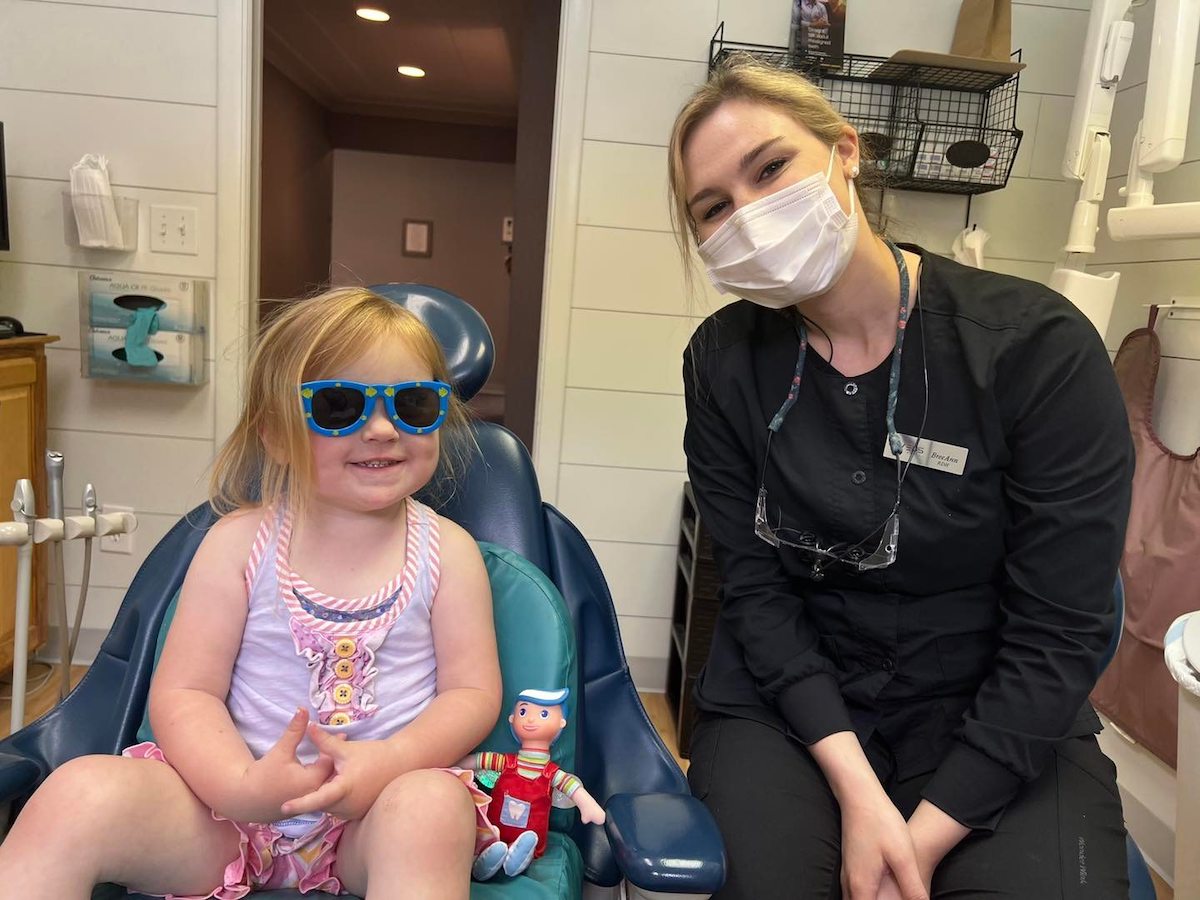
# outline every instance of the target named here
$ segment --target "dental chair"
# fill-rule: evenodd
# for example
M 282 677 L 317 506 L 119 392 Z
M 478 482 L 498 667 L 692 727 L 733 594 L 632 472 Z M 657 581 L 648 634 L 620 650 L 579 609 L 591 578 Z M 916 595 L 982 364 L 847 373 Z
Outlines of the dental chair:
M 639 700 L 626 665 L 612 601 L 597 562 L 584 538 L 560 512 L 542 501 L 529 456 L 517 437 L 497 424 L 477 424 L 478 454 L 438 511 L 464 526 L 480 543 L 492 586 L 505 701 L 495 729 L 481 747 L 514 751 L 506 719 L 520 689 L 568 686 L 572 689 L 570 725 L 553 747 L 555 762 L 578 775 L 608 813 L 605 827 L 581 824 L 574 810 L 553 810 L 547 852 L 521 876 L 472 884 L 472 900 L 600 900 L 665 896 L 707 897 L 724 882 L 724 850 L 711 814 L 689 794 L 687 782 L 653 728 Z M 113 753 L 150 736 L 146 700 L 152 673 L 189 562 L 215 515 L 206 504 L 185 515 L 151 553 L 135 577 L 96 660 L 75 690 L 49 714 L 0 743 L 0 802 L 16 811 L 52 769 L 81 754 Z M 490 375 L 494 357 L 490 333 L 478 312 L 454 296 L 426 286 L 389 284 L 371 288 L 420 316 L 443 344 L 455 386 L 465 401 L 475 394 Z M 102 884 L 93 897 L 124 897 L 124 889 Z M 271 891 L 251 896 L 277 899 L 301 897 L 294 891 Z

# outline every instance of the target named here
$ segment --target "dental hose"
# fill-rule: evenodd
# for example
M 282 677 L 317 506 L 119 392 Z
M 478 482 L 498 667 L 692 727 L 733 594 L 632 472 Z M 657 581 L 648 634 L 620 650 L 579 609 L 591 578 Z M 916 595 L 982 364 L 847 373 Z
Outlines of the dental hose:
M 76 649 L 80 633 L 90 579 L 90 571 L 93 547 L 93 538 L 88 536 L 85 540 L 84 558 L 81 584 L 65 667 L 69 671 Z M 97 504 L 94 486 L 90 483 L 86 485 L 84 496 L 84 514 L 95 520 L 97 508 Z
M 54 595 L 60 626 L 58 638 L 60 661 L 60 680 L 59 699 L 64 699 L 70 689 L 70 670 L 69 663 L 71 642 L 69 617 L 67 612 L 64 557 L 61 541 L 50 541 L 51 570 L 54 577 Z M 46 468 L 48 491 L 48 514 L 51 519 L 64 520 L 63 483 L 64 458 L 61 452 L 51 450 L 46 453 Z

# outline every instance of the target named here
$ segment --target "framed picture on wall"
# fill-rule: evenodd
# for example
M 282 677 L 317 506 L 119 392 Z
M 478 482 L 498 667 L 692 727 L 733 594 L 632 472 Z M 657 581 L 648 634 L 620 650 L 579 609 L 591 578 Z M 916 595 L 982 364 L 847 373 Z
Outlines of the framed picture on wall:
M 404 219 L 402 223 L 403 227 L 403 240 L 402 255 L 412 257 L 432 257 L 432 221 Z

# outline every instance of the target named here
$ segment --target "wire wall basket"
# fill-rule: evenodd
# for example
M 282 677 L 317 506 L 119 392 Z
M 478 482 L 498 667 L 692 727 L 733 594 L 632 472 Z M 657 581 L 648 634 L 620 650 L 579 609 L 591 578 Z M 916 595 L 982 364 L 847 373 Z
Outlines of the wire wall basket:
M 744 53 L 773 66 L 798 71 L 817 84 L 859 135 L 864 154 L 863 169 L 878 174 L 874 180 L 883 187 L 918 191 L 972 195 L 1002 189 L 1008 180 L 1024 133 L 1015 124 L 1019 74 L 984 71 L 846 53 L 838 63 L 804 56 L 785 47 L 725 41 L 723 21 L 710 42 L 709 73 L 733 54 Z

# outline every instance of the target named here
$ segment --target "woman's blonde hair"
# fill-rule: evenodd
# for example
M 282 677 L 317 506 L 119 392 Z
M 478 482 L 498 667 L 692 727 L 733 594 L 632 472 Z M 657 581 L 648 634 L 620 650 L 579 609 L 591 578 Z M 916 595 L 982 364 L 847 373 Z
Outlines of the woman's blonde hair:
M 743 99 L 776 107 L 789 115 L 830 147 L 838 142 L 848 124 L 816 85 L 800 74 L 764 63 L 745 53 L 735 53 L 726 59 L 682 107 L 673 125 L 668 150 L 668 170 L 671 218 L 688 280 L 693 280 L 692 251 L 696 245 L 697 228 L 688 208 L 683 161 L 684 147 L 693 130 L 727 100 Z M 860 157 L 866 158 L 865 148 L 860 145 Z
M 210 481 L 210 502 L 220 514 L 251 505 L 284 503 L 303 508 L 314 486 L 308 427 L 305 423 L 299 397 L 300 383 L 338 376 L 338 369 L 384 342 L 403 345 L 427 366 L 433 379 L 450 383 L 448 369 L 440 344 L 426 326 L 408 310 L 362 287 L 332 289 L 316 296 L 286 304 L 256 342 L 249 361 L 243 407 L 238 423 L 216 458 Z M 448 415 L 440 430 L 439 476 L 451 479 L 460 471 L 473 444 L 466 408 L 455 392 L 451 393 Z

